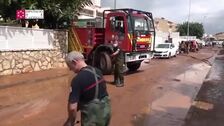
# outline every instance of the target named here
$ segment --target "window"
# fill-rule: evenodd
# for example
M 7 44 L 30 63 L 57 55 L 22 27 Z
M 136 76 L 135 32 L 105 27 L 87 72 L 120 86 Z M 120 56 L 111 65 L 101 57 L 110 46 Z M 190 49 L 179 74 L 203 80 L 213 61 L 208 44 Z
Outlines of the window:
M 151 23 L 153 23 L 149 18 L 145 18 L 141 17 L 143 18 L 138 17 L 134 17 L 134 29 L 138 31 L 144 31 L 142 32 L 147 31 L 153 31 L 153 24 Z
M 140 33 L 142 35 L 146 35 L 155 30 L 154 29 L 152 22 L 153 23 L 151 19 L 144 17 L 134 17 L 134 28 L 135 32 Z
M 113 16 L 115 17 L 110 17 L 110 22 L 111 30 L 114 32 L 120 32 L 124 33 L 124 18 L 121 16 Z
M 83 9 L 82 11 L 81 9 L 81 14 L 83 14 L 87 16 L 93 16 L 94 12 L 91 10 Z
M 159 48 L 169 48 L 169 44 L 160 44 L 156 47 Z
M 98 17 L 103 17 L 103 13 L 97 11 L 96 14 Z
M 143 18 L 135 18 L 135 20 L 134 24 L 135 30 L 143 31 L 147 31 L 148 30 L 148 26 L 147 21 Z

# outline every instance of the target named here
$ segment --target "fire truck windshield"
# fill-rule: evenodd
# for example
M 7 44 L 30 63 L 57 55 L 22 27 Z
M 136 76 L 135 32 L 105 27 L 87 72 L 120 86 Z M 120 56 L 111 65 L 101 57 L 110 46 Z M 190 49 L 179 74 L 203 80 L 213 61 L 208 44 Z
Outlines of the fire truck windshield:
M 146 18 L 142 17 L 134 17 L 134 30 L 140 32 L 140 34 L 148 34 L 150 30 L 151 26 L 150 20 Z

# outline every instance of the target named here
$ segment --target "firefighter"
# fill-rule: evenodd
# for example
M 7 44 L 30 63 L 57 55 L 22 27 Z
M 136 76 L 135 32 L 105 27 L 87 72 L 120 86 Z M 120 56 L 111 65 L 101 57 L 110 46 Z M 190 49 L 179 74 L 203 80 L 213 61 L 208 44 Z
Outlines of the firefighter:
M 113 52 L 114 51 L 111 56 L 113 57 L 114 69 L 114 82 L 117 87 L 123 87 L 124 85 L 124 79 L 123 70 L 124 60 L 124 56 L 123 51 L 119 48 L 118 43 L 118 41 L 115 41 L 113 44 L 113 50 L 114 48 Z

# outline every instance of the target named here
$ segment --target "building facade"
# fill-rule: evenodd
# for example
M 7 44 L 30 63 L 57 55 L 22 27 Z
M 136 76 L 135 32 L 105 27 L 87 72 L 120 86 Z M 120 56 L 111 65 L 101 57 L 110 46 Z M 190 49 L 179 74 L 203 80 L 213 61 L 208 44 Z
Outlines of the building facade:
M 177 24 L 162 17 L 163 18 L 155 18 L 154 21 L 155 27 L 157 31 L 167 32 L 170 33 L 178 31 L 177 30 Z
M 102 8 L 101 5 L 101 0 L 91 0 L 93 4 L 91 6 L 87 6 L 80 12 L 80 16 L 77 18 L 82 19 L 93 19 L 98 18 L 103 16 L 103 11 L 107 9 L 110 9 L 108 8 Z
M 219 40 L 224 41 L 224 32 L 219 32 L 221 33 L 217 33 L 214 35 L 212 36 L 216 39 L 214 40 Z

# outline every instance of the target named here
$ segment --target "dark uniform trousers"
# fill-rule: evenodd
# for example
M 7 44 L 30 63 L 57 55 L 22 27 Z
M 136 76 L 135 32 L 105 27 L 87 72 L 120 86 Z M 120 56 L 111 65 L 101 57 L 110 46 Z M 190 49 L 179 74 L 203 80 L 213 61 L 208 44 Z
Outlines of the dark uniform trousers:
M 118 49 L 119 51 L 119 52 L 114 58 L 114 82 L 116 85 L 117 86 L 123 86 L 124 82 L 123 69 L 124 57 L 125 59 L 123 51 L 118 47 L 114 47 L 114 51 L 115 53 Z
M 117 60 L 115 63 L 114 80 L 115 78 L 114 82 L 115 80 L 115 84 L 123 84 L 124 82 L 123 67 L 123 62 L 121 60 Z
M 79 103 L 81 112 L 81 126 L 108 126 L 110 121 L 111 115 L 111 108 L 109 96 L 105 96 L 101 98 L 98 98 L 99 85 L 98 83 L 97 76 L 95 69 L 90 70 L 86 69 L 85 70 L 90 72 L 94 74 L 96 85 L 95 90 L 95 94 L 94 99 L 87 103 L 83 103 L 81 102 Z
M 110 121 L 111 115 L 111 111 L 110 100 L 108 96 L 106 96 L 100 100 L 99 99 L 95 99 L 86 104 L 81 105 L 81 126 L 108 126 Z

